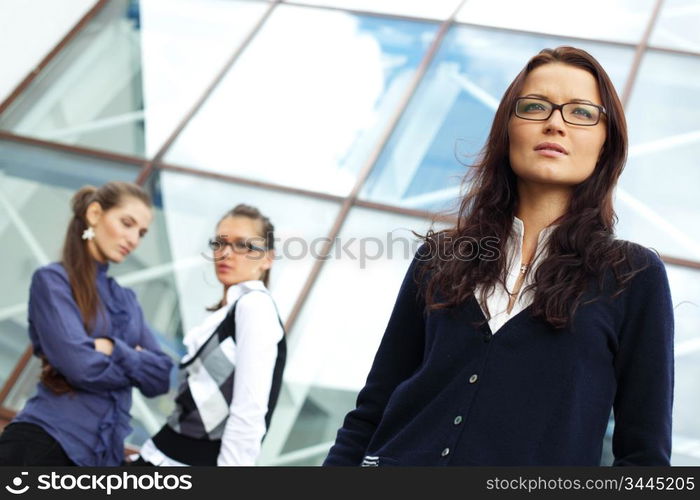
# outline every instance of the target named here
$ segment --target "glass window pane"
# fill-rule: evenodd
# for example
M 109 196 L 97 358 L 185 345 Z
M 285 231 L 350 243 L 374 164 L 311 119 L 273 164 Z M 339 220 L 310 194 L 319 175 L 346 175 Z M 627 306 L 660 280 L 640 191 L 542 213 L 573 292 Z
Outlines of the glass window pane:
M 468 0 L 458 14 L 457 21 L 462 22 L 535 32 L 537 33 L 635 43 L 639 42 L 650 18 L 655 4 L 654 0 L 590 0 L 579 8 L 563 8 L 561 0 L 532 0 L 525 2 L 518 0 Z
M 287 465 L 289 460 L 302 456 L 306 465 L 317 464 L 324 458 L 347 411 L 353 408 L 357 392 L 363 385 L 392 310 L 400 284 L 419 243 L 410 230 L 426 231 L 431 223 L 427 220 L 361 208 L 353 208 L 334 246 L 331 259 L 325 264 L 291 333 L 290 352 L 285 378 L 289 397 L 282 412 L 273 423 L 270 436 L 266 438 L 265 463 Z
M 700 428 L 697 417 L 700 407 L 700 399 L 696 396 L 700 390 L 699 384 L 700 378 L 700 271 L 666 264 L 672 294 L 675 317 L 675 351 L 676 367 L 675 374 L 673 436 L 673 465 L 700 465 Z
M 0 127 L 18 134 L 59 142 L 138 155 L 153 156 L 268 7 L 265 3 L 241 0 L 116 0 L 108 3 L 1 117 Z
M 0 5 L 0 58 L 3 62 L 0 83 L 0 102 L 4 101 L 21 81 L 40 64 L 42 60 L 95 4 L 97 0 L 64 0 L 60 2 L 40 0 L 5 0 Z
M 188 125 L 166 156 L 166 162 L 292 186 L 342 195 L 350 192 L 361 169 L 395 110 L 436 31 L 436 24 L 385 19 L 342 12 L 281 5 L 277 7 L 262 29 L 203 107 Z
M 652 46 L 700 52 L 700 32 L 698 28 L 700 24 L 700 3 L 696 0 L 664 0 L 660 14 L 649 42 Z
M 700 260 L 700 207 L 697 200 L 697 191 L 700 184 L 700 171 L 697 167 L 697 159 L 700 154 L 700 128 L 697 123 L 698 107 L 695 103 L 700 95 L 700 56 L 684 56 L 650 51 L 644 57 L 626 110 L 630 135 L 629 161 L 622 175 L 616 194 L 620 236 L 654 247 L 660 252 L 687 259 Z
M 634 53 L 633 49 L 623 48 L 596 43 L 578 43 L 566 39 L 543 37 L 461 26 L 452 29 L 448 34 L 426 75 L 379 159 L 361 194 L 365 199 L 417 209 L 448 210 L 455 207 L 461 179 L 466 171 L 465 166 L 473 162 L 486 139 L 496 108 L 505 89 L 530 58 L 543 48 L 571 44 L 588 51 L 597 58 L 606 69 L 618 90 L 624 85 Z
M 381 13 L 419 17 L 438 20 L 443 20 L 448 18 L 457 7 L 461 0 L 432 0 L 428 1 L 424 0 L 300 0 L 298 3 L 309 5 L 335 7 L 339 8 Z M 295 3 L 293 0 L 287 3 Z
M 696 351 L 676 358 L 674 396 L 673 442 L 672 465 L 700 465 L 700 430 L 697 424 L 697 417 L 699 409 L 697 395 L 699 390 L 698 383 L 700 379 L 700 352 Z

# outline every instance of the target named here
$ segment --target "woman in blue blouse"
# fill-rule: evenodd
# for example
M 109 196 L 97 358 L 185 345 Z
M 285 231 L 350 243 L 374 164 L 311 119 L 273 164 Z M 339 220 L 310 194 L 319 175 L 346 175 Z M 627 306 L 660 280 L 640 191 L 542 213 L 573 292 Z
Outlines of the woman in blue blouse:
M 35 354 L 42 359 L 42 374 L 36 393 L 0 435 L 0 465 L 51 465 L 114 466 L 123 463 L 125 438 L 130 432 L 131 387 L 138 387 L 145 396 L 152 397 L 167 392 L 172 361 L 161 350 L 153 334 L 148 327 L 133 291 L 118 285 L 107 273 L 109 263 L 120 263 L 137 247 L 152 221 L 151 203 L 147 194 L 138 186 L 121 182 L 110 182 L 99 188 L 83 187 L 72 198 L 73 215 L 68 227 L 61 260 L 38 269 L 32 277 L 29 304 L 29 334 Z
M 656 252 L 614 236 L 613 191 L 625 163 L 628 137 L 623 109 L 610 79 L 597 61 L 583 50 L 563 46 L 536 54 L 510 85 L 499 104 L 485 148 L 466 180 L 470 189 L 461 204 L 456 227 L 428 235 L 408 271 L 366 383 L 326 459 L 326 465 L 600 465 L 603 439 L 612 409 L 614 413 L 614 465 L 669 465 L 673 387 L 673 313 L 666 271 Z

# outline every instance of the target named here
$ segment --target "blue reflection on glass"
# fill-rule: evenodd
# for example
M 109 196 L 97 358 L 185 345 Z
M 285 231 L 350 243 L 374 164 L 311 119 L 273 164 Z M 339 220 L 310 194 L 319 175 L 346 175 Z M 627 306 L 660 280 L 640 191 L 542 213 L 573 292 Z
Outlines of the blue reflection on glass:
M 372 37 L 380 47 L 382 55 L 384 88 L 381 96 L 378 97 L 374 107 L 379 108 L 382 99 L 386 99 L 388 91 L 398 83 L 400 79 L 405 78 L 407 71 L 413 72 L 419 65 L 436 31 L 437 25 L 398 20 L 390 20 L 379 17 L 357 16 L 357 26 L 358 38 L 365 34 Z M 358 133 L 355 143 L 340 160 L 340 164 L 352 168 L 356 174 L 363 165 L 356 162 L 353 164 L 352 158 L 358 156 L 356 146 L 364 149 L 365 155 L 370 152 L 369 142 Z M 379 130 L 375 129 L 373 136 L 377 137 Z M 408 82 L 401 82 L 402 88 Z M 363 141 L 367 146 L 362 148 Z
M 111 180 L 132 181 L 137 177 L 141 166 L 123 165 L 112 161 L 60 151 L 0 139 L 0 175 L 24 180 L 55 188 L 62 188 L 74 190 L 86 184 L 99 185 Z

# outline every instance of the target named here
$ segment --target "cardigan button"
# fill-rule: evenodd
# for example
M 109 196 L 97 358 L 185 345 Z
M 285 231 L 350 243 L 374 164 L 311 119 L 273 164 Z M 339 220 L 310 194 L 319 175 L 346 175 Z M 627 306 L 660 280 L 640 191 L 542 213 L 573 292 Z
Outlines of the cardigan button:
M 442 457 L 446 457 L 450 452 L 449 448 L 446 448 L 442 450 L 441 455 Z
M 462 420 L 463 420 L 462 416 L 456 416 L 453 422 L 455 426 L 461 424 Z
M 476 374 L 474 374 L 470 376 L 469 381 L 470 384 L 474 384 L 478 379 L 478 375 Z

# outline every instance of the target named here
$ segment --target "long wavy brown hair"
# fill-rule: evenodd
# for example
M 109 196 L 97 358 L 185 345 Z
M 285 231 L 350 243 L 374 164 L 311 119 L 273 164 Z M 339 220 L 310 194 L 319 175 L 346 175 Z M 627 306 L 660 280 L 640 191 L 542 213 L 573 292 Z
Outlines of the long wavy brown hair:
M 66 271 L 70 284 L 73 297 L 81 314 L 83 325 L 88 334 L 92 334 L 95 320 L 101 305 L 96 283 L 97 264 L 88 249 L 87 241 L 82 238 L 82 233 L 89 227 L 86 215 L 88 206 L 94 202 L 98 202 L 104 212 L 122 204 L 127 198 L 134 198 L 141 201 L 148 207 L 152 206 L 150 197 L 142 188 L 135 184 L 125 182 L 111 181 L 98 188 L 93 186 L 84 186 L 73 195 L 71 202 L 72 216 L 69 222 L 62 251 L 61 263 Z M 72 391 L 72 387 L 62 375 L 42 356 L 41 382 L 54 392 L 59 394 Z
M 589 285 L 597 283 L 601 291 L 608 271 L 612 273 L 618 286 L 611 297 L 619 295 L 633 276 L 642 269 L 632 266 L 633 252 L 639 248 L 635 244 L 614 238 L 614 229 L 617 219 L 613 206 L 613 192 L 626 160 L 628 143 L 626 122 L 622 105 L 607 73 L 591 55 L 578 48 L 564 46 L 553 49 L 544 49 L 532 58 L 507 89 L 497 109 L 487 141 L 476 162 L 464 177 L 465 195 L 460 202 L 456 227 L 425 235 L 426 249 L 417 279 L 423 284 L 427 310 L 450 308 L 462 303 L 473 296 L 478 285 L 482 287 L 479 299 L 483 305 L 498 283 L 505 288 L 507 259 L 505 247 L 518 206 L 517 178 L 510 165 L 508 127 L 514 108 L 528 74 L 536 68 L 549 63 L 563 63 L 589 72 L 596 79 L 605 110 L 606 139 L 592 176 L 574 187 L 566 213 L 560 217 L 547 243 L 548 254 L 538 267 L 532 284 L 523 289 L 523 293 L 533 288 L 535 292 L 530 314 L 544 320 L 555 328 L 564 328 L 576 312 Z M 487 239 L 490 244 L 479 247 L 478 257 L 469 259 L 454 257 L 470 253 L 464 247 Z M 486 322 L 491 313 L 486 309 Z

